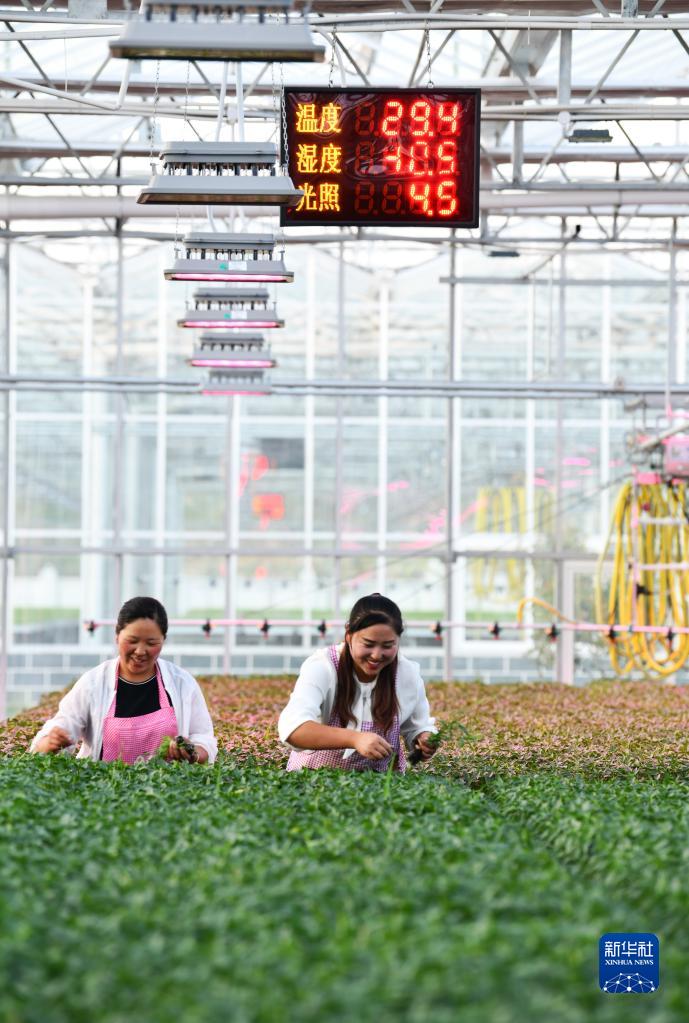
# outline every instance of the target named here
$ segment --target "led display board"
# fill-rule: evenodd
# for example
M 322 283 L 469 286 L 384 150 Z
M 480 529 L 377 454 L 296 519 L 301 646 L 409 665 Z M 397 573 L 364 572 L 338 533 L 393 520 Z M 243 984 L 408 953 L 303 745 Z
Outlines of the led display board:
M 297 205 L 281 209 L 281 225 L 400 225 L 474 227 L 478 225 L 480 90 L 474 89 L 307 88 L 291 87 L 284 89 L 283 157 L 294 185 L 304 193 Z

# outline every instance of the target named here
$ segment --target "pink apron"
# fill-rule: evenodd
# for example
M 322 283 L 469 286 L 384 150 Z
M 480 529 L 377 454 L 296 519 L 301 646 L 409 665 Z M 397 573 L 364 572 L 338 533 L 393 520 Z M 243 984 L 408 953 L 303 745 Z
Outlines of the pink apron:
M 289 772 L 305 768 L 314 769 L 322 767 L 336 767 L 346 770 L 371 770 L 383 772 L 388 769 L 391 757 L 396 757 L 395 770 L 404 773 L 407 764 L 404 746 L 400 736 L 399 714 L 397 712 L 389 731 L 384 732 L 372 722 L 362 722 L 360 730 L 364 732 L 373 732 L 385 738 L 392 748 L 394 753 L 384 759 L 376 760 L 367 759 L 355 751 L 347 759 L 343 759 L 344 750 L 291 751 L 286 768 Z M 340 659 L 336 646 L 330 646 L 328 653 L 336 671 Z M 329 727 L 342 727 L 339 717 L 334 710 L 328 722 Z
M 154 754 L 165 736 L 175 737 L 178 733 L 176 714 L 164 689 L 160 668 L 156 662 L 156 670 L 160 709 L 156 711 L 136 717 L 122 718 L 115 717 L 120 668 L 118 661 L 115 667 L 115 693 L 111 704 L 103 723 L 103 736 L 102 761 L 111 761 L 121 759 L 124 763 L 132 764 L 140 757 L 149 758 Z

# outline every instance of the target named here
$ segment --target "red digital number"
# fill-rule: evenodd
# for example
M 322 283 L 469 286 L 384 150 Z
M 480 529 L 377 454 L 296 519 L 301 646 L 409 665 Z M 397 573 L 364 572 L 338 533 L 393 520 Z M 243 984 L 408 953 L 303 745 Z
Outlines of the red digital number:
M 384 111 L 384 115 L 381 126 L 381 134 L 386 137 L 395 137 L 399 135 L 400 131 L 400 126 L 404 110 L 403 103 L 393 100 L 388 100 L 385 105 Z
M 373 211 L 374 201 L 374 187 L 373 183 L 367 182 L 357 182 L 355 187 L 354 208 L 356 213 L 363 215 L 369 215 Z
M 457 170 L 457 146 L 455 141 L 442 141 L 437 148 L 437 155 L 438 165 L 437 172 L 440 174 L 454 174 Z
M 408 171 L 411 174 L 419 177 L 427 175 L 429 171 L 430 148 L 428 143 L 417 141 L 412 144 L 410 152 L 410 157 Z
M 438 107 L 437 117 L 438 131 L 438 135 L 452 135 L 457 134 L 459 119 L 459 103 L 441 102 Z
M 356 143 L 355 152 L 355 172 L 368 173 L 373 173 L 374 155 L 374 146 L 373 142 L 367 141 Z
M 383 157 L 383 161 L 391 172 L 399 173 L 401 169 L 402 160 L 401 145 L 397 145 L 385 153 Z
M 390 214 L 400 213 L 402 206 L 402 187 L 401 183 L 387 182 L 383 186 L 383 195 L 381 209 L 383 213 Z
M 437 187 L 437 193 L 438 207 L 437 211 L 439 216 L 448 217 L 452 215 L 457 211 L 458 201 L 456 194 L 456 183 L 454 179 L 441 181 Z
M 408 195 L 411 211 L 415 213 L 421 213 L 429 216 L 433 216 L 433 210 L 430 201 L 431 186 L 429 182 L 414 182 L 409 185 Z
M 374 133 L 375 106 L 373 103 L 366 103 L 356 107 L 355 112 L 355 130 L 358 135 L 369 135 Z
M 425 136 L 430 137 L 435 135 L 431 128 L 431 107 L 430 103 L 424 100 L 420 100 L 413 103 L 410 110 L 410 117 L 413 124 L 411 135 L 415 137 Z

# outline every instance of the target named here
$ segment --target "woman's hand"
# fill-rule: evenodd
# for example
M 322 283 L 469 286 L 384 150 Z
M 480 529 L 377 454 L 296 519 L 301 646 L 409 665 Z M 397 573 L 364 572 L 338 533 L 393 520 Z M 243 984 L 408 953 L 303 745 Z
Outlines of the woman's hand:
M 35 746 L 35 751 L 41 753 L 58 753 L 64 748 L 73 745 L 73 741 L 70 735 L 61 728 L 57 726 L 53 726 L 50 731 L 37 742 Z
M 188 740 L 184 739 L 184 743 L 175 741 L 177 739 L 171 739 L 166 759 L 171 760 L 180 760 L 188 762 L 196 762 L 198 755 L 194 746 Z M 194 750 L 193 754 L 190 749 Z
M 354 749 L 362 756 L 367 759 L 380 760 L 390 755 L 393 751 L 391 746 L 383 737 L 371 732 L 355 732 L 353 737 L 354 745 Z
M 430 742 L 428 740 L 434 733 L 427 731 L 418 734 L 414 741 L 414 745 L 418 747 L 421 751 L 423 760 L 427 760 L 431 758 L 437 750 L 438 747 L 436 743 Z
M 208 752 L 204 747 L 192 744 L 188 739 L 183 737 L 176 737 L 185 741 L 177 743 L 176 739 L 171 739 L 165 759 L 170 760 L 179 760 L 194 763 L 206 763 L 208 759 Z

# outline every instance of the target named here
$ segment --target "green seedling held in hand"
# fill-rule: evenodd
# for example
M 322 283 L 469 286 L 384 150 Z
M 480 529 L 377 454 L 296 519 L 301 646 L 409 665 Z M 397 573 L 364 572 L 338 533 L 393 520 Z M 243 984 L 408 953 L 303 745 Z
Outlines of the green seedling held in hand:
M 174 738 L 168 736 L 164 737 L 158 748 L 157 755 L 163 759 L 167 759 L 169 755 L 170 746 L 173 741 L 178 749 L 187 753 L 191 762 L 195 763 L 198 759 L 198 754 L 196 748 L 193 743 L 189 742 L 184 736 L 179 735 Z
M 430 735 L 426 741 L 427 745 L 431 746 L 435 752 L 443 743 L 454 739 L 457 745 L 462 745 L 466 742 L 472 740 L 471 734 L 465 726 L 456 720 L 448 720 L 441 723 L 437 732 Z M 416 746 L 408 757 L 409 764 L 414 765 L 423 760 L 423 754 L 420 747 Z

